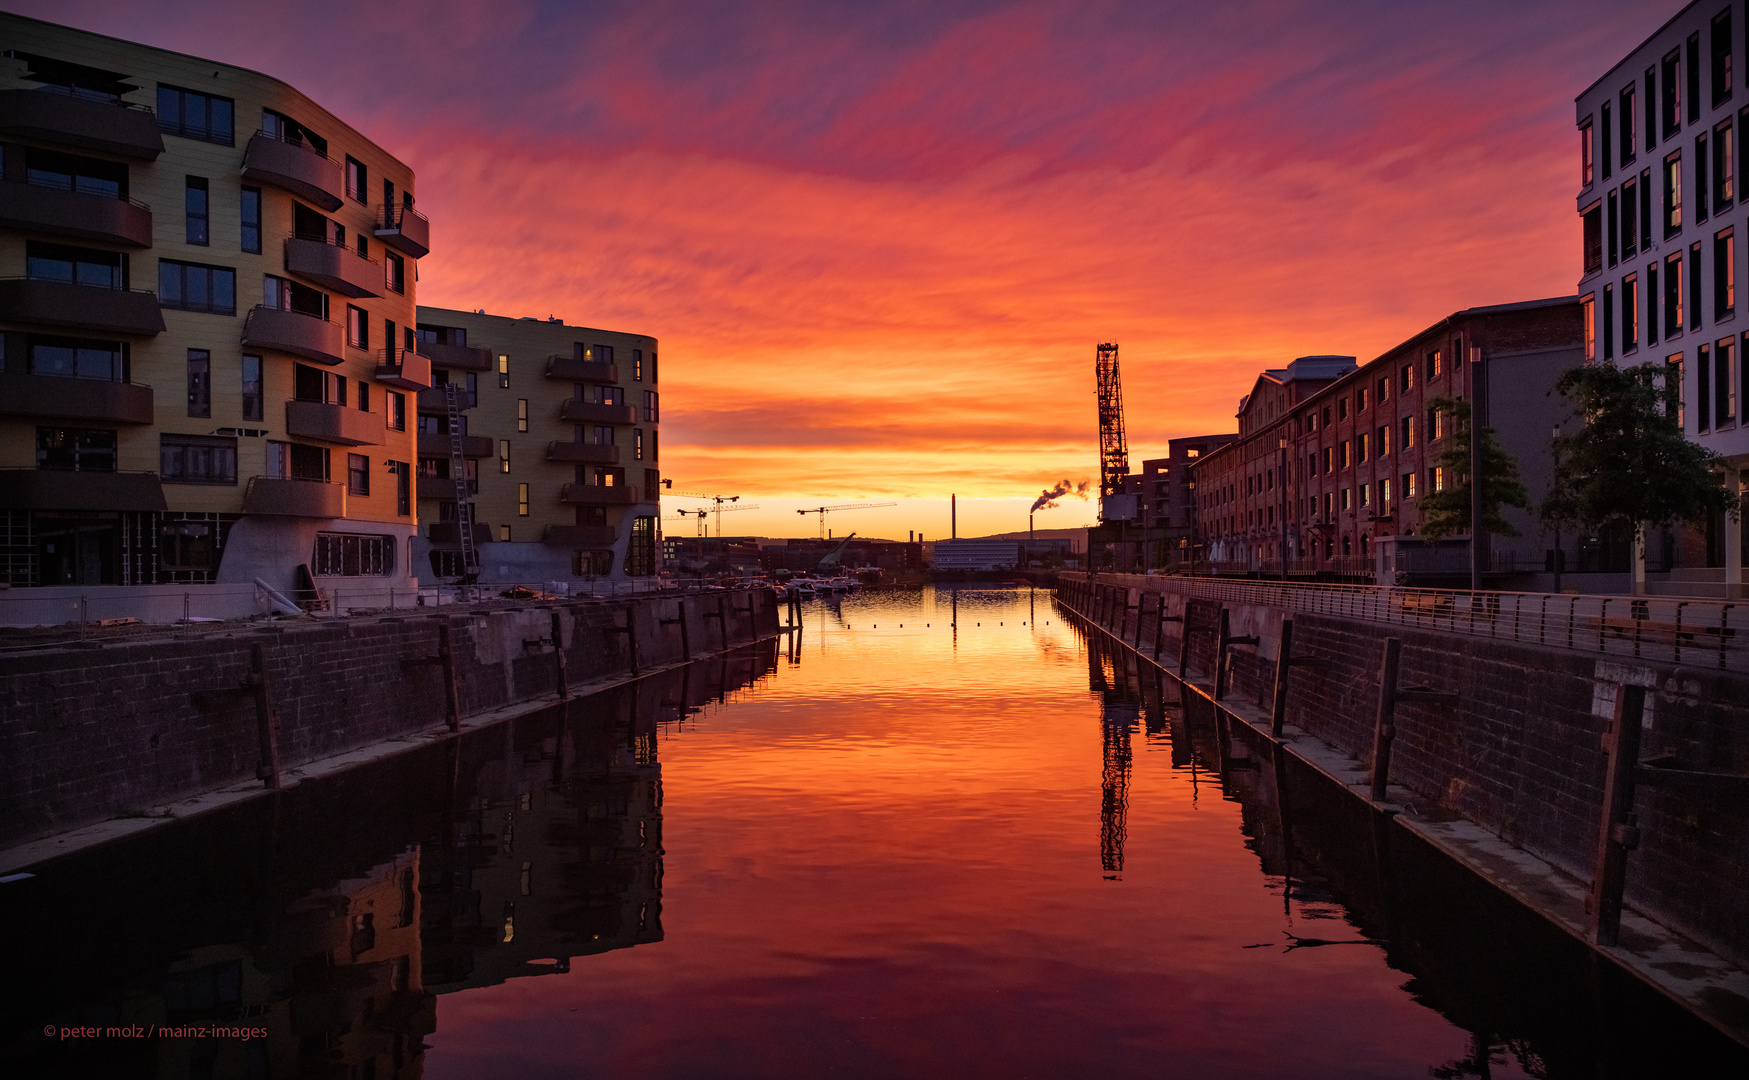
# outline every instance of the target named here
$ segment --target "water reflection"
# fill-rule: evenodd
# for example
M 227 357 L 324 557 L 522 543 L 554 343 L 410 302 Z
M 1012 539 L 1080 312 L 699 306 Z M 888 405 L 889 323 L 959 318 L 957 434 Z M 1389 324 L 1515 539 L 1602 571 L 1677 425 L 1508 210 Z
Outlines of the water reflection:
M 12 1075 L 419 1078 L 437 1018 L 437 997 L 526 977 L 567 973 L 576 958 L 661 941 L 662 820 L 657 728 L 710 708 L 775 669 L 776 650 L 769 645 L 676 671 L 228 810 L 162 828 L 125 842 L 35 868 L 36 877 L 0 887 L 0 916 L 13 928 L 31 928 L 9 947 L 0 1061 Z M 170 1037 L 45 1037 L 44 1029 L 133 1027 L 180 1029 Z M 216 1038 L 180 1033 L 215 1025 L 226 1029 Z

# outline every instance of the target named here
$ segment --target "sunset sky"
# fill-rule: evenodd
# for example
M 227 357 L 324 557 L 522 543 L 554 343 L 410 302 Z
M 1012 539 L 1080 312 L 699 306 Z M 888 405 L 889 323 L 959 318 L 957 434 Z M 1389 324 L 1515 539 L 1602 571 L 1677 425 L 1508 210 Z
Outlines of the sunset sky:
M 418 270 L 420 302 L 652 334 L 662 340 L 663 472 L 679 489 L 740 495 L 763 508 L 723 519 L 726 533 L 812 534 L 793 509 L 811 502 L 900 501 L 900 508 L 834 516 L 831 527 L 871 535 L 947 535 L 947 494 L 959 493 L 961 536 L 1025 527 L 1029 501 L 1055 480 L 1097 477 L 1094 344 L 1120 342 L 1132 468 L 1180 435 L 1233 430 L 1233 411 L 1259 370 L 1313 352 L 1373 356 L 1457 308 L 1572 293 L 1580 263 L 1573 97 L 1682 7 L 1611 0 L 1534 2 L 1150 3 L 1031 2 L 545 3 L 511 0 L 407 3 L 7 0 L 17 12 L 254 68 L 296 85 L 413 167 L 435 242 Z M 1090 523 L 1092 504 L 1073 501 L 1037 516 L 1039 528 Z

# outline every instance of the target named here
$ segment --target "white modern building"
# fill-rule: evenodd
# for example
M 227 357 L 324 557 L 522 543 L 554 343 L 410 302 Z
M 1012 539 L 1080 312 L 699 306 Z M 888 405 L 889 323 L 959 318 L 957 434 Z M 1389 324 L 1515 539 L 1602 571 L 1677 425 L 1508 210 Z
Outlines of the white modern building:
M 1583 271 L 1577 292 L 1586 308 L 1587 358 L 1626 366 L 1661 361 L 1682 383 L 1682 420 L 1688 437 L 1723 456 L 1729 468 L 1723 482 L 1741 492 L 1742 470 L 1749 462 L 1749 427 L 1743 416 L 1749 388 L 1742 355 L 1749 346 L 1749 300 L 1742 295 L 1749 206 L 1740 189 L 1745 169 L 1743 130 L 1749 123 L 1749 93 L 1743 86 L 1742 64 L 1749 48 L 1749 16 L 1744 0 L 1696 0 L 1672 18 L 1575 99 L 1581 164 L 1577 208 L 1583 224 Z M 1743 544 L 1742 522 L 1721 516 L 1684 546 L 1671 578 L 1687 578 L 1683 591 L 1741 593 Z

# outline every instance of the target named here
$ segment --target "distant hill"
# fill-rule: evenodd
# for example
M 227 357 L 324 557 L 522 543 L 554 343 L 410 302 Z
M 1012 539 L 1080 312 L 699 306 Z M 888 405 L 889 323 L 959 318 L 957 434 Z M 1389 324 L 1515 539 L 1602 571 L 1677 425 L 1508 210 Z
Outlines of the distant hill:
M 1030 535 L 1040 540 L 1051 539 L 1065 539 L 1085 541 L 1087 529 L 1085 527 L 1066 529 L 1035 529 Z M 975 539 L 1028 540 L 1029 534 L 1027 530 L 1013 531 L 981 537 Z

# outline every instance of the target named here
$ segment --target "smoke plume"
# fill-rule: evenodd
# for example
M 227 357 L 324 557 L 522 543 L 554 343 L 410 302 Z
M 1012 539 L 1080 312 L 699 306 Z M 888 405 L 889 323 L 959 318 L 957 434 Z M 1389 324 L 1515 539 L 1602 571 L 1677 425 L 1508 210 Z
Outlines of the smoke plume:
M 1041 509 L 1049 508 L 1056 505 L 1057 500 L 1065 496 L 1072 496 L 1087 500 L 1092 481 L 1072 482 L 1064 478 L 1050 489 L 1044 490 L 1032 506 L 1030 512 L 1035 512 Z

